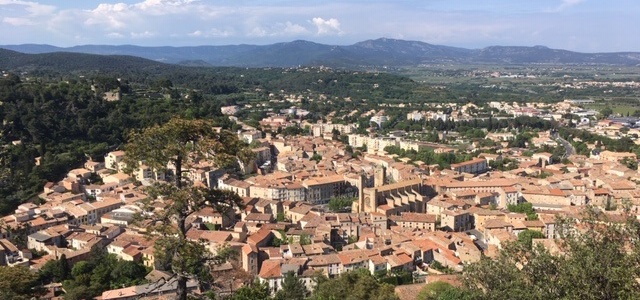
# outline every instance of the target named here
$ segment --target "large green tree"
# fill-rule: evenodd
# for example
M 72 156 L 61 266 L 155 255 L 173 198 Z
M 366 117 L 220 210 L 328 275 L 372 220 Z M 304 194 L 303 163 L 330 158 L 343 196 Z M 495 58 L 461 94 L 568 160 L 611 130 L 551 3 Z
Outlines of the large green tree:
M 256 282 L 250 285 L 245 285 L 236 291 L 234 291 L 230 299 L 231 300 L 266 300 L 271 299 L 270 290 L 268 284 Z
M 128 139 L 129 143 L 125 146 L 126 154 L 126 160 L 128 168 L 135 169 L 141 161 L 158 171 L 166 171 L 171 164 L 173 171 L 173 183 L 178 189 L 184 186 L 183 173 L 194 163 L 206 158 L 213 161 L 221 168 L 230 167 L 236 164 L 239 160 L 245 162 L 250 160 L 253 154 L 244 142 L 240 140 L 234 133 L 224 130 L 217 132 L 212 122 L 204 120 L 190 120 L 178 118 L 173 118 L 166 123 L 131 132 Z
M 161 267 L 172 272 L 177 280 L 177 299 L 183 300 L 187 299 L 186 282 L 191 278 L 199 280 L 209 280 L 210 275 L 209 264 L 223 261 L 229 252 L 219 250 L 218 255 L 212 256 L 203 243 L 187 240 L 186 235 L 188 228 L 186 222 L 187 217 L 205 207 L 212 206 L 222 213 L 232 210 L 240 204 L 240 196 L 231 192 L 194 186 L 182 175 L 191 165 L 205 159 L 211 160 L 220 168 L 231 168 L 239 162 L 248 162 L 252 157 L 252 153 L 245 143 L 239 140 L 235 134 L 227 131 L 216 131 L 212 123 L 204 120 L 190 120 L 173 118 L 169 122 L 133 132 L 126 147 L 126 160 L 128 168 L 133 169 L 141 162 L 159 171 L 165 171 L 170 164 L 173 169 L 173 181 L 169 183 L 160 183 L 149 189 L 151 198 L 163 199 L 167 205 L 163 211 L 150 217 L 153 221 L 151 231 L 161 234 L 155 245 L 156 260 Z
M 345 209 L 345 207 L 350 209 L 352 204 L 357 198 L 353 197 L 333 197 L 329 200 L 328 207 L 331 211 L 338 212 L 342 211 L 341 210 Z
M 447 282 L 441 281 L 436 281 L 427 284 L 421 288 L 420 292 L 417 299 L 420 300 L 459 300 L 474 299 L 476 296 L 471 291 L 464 289 L 459 288 L 454 286 Z
M 139 262 L 126 261 L 118 259 L 114 254 L 108 254 L 103 248 L 93 248 L 87 260 L 80 261 L 74 264 L 70 271 L 66 272 L 65 280 L 63 282 L 63 287 L 66 292 L 64 298 L 69 300 L 80 299 L 90 299 L 99 295 L 106 290 L 141 284 L 146 282 L 145 276 L 147 272 L 146 268 Z M 53 281 L 60 281 L 59 275 L 52 276 L 51 274 L 61 274 L 66 267 L 58 263 L 50 263 L 59 261 L 54 260 L 47 263 L 39 272 L 41 283 L 47 283 Z
M 280 290 L 277 291 L 274 298 L 276 300 L 301 300 L 305 299 L 307 292 L 305 285 L 297 277 L 293 272 L 288 272 L 285 276 Z
M 43 290 L 39 286 L 38 276 L 37 273 L 32 272 L 26 267 L 20 266 L 16 267 L 0 266 L 0 299 L 13 299 L 17 300 L 26 299 L 33 299 L 43 294 Z
M 344 273 L 335 278 L 329 279 L 321 275 L 316 278 L 317 285 L 311 298 L 319 300 L 324 299 L 366 300 L 390 300 L 399 299 L 395 293 L 394 286 L 386 283 L 381 283 L 366 269 L 358 269 L 358 270 Z
M 497 258 L 493 259 L 484 257 L 478 262 L 467 267 L 463 276 L 465 285 L 473 291 L 477 291 L 480 299 L 640 299 L 640 284 L 636 279 L 640 277 L 640 226 L 632 215 L 626 223 L 618 224 L 610 222 L 603 213 L 588 209 L 584 218 L 578 223 L 571 220 L 559 220 L 557 229 L 563 239 L 558 241 L 564 254 L 554 256 L 542 246 L 529 248 L 525 243 L 511 243 L 505 247 Z
M 521 243 L 529 249 L 532 249 L 533 239 L 537 239 L 544 238 L 544 234 L 542 232 L 535 230 L 530 230 L 528 229 L 523 231 L 518 234 L 518 242 Z

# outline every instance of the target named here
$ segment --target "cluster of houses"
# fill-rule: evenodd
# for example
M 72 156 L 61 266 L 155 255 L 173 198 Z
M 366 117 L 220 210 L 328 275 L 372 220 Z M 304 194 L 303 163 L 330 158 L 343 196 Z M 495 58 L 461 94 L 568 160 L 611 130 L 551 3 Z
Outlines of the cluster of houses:
M 566 165 L 552 161 L 550 153 L 539 153 L 527 158 L 519 149 L 508 149 L 498 154 L 485 153 L 445 170 L 389 155 L 383 149 L 387 140 L 350 134 L 349 141 L 354 148 L 364 145 L 373 150 L 356 157 L 347 151 L 347 146 L 325 133 L 337 130 L 348 135 L 350 128 L 341 126 L 329 127 L 321 124 L 313 129 L 314 136 L 258 138 L 254 132 L 238 132 L 240 137 L 253 139 L 255 160 L 242 168 L 246 175 L 239 177 L 204 160 L 186 167 L 186 178 L 199 185 L 234 191 L 245 201 L 242 209 L 223 214 L 211 208 L 205 208 L 189 216 L 187 238 L 204 243 L 209 251 L 216 253 L 222 247 L 233 247 L 239 255 L 234 261 L 237 270 L 268 284 L 272 291 L 280 290 L 285 275 L 292 271 L 312 290 L 314 277 L 318 272 L 331 276 L 362 268 L 374 273 L 414 272 L 425 275 L 435 271 L 427 266 L 435 262 L 452 270 L 462 270 L 466 264 L 479 260 L 482 255 L 496 255 L 506 242 L 516 240 L 519 233 L 525 230 L 536 230 L 544 234 L 544 245 L 555 247 L 557 215 L 581 218 L 580 211 L 588 204 L 599 207 L 613 220 L 620 220 L 622 206 L 628 205 L 634 214 L 639 214 L 640 198 L 636 183 L 640 180 L 640 174 L 620 162 L 625 159 L 636 159 L 635 154 L 603 151 L 591 157 L 572 155 Z M 171 165 L 164 171 L 155 170 L 141 163 L 130 173 L 125 173 L 124 150 L 107 153 L 103 162 L 87 161 L 82 168 L 69 171 L 64 181 L 46 183 L 40 196 L 42 204 L 24 203 L 13 214 L 3 217 L 0 235 L 0 265 L 25 265 L 37 270 L 48 261 L 64 256 L 71 264 L 85 259 L 93 248 L 100 247 L 123 260 L 140 261 L 151 268 L 155 268 L 154 237 L 149 235 L 145 225 L 135 221 L 135 216 L 142 211 L 142 202 L 149 197 L 145 192 L 146 185 L 172 177 Z M 350 197 L 354 200 L 350 212 L 327 212 L 325 204 L 335 197 Z M 491 170 L 488 163 L 504 156 L 518 160 L 519 168 L 509 171 Z M 105 292 L 102 299 L 127 299 L 144 287 L 129 287 L 125 289 Z M 525 214 L 509 212 L 506 208 L 522 202 L 530 202 L 539 217 L 531 219 Z M 389 143 L 410 149 L 430 146 L 435 149 L 450 149 L 444 145 L 419 143 L 392 139 Z M 162 211 L 168 204 L 155 198 L 153 208 Z M 501 140 L 509 138 L 496 135 Z

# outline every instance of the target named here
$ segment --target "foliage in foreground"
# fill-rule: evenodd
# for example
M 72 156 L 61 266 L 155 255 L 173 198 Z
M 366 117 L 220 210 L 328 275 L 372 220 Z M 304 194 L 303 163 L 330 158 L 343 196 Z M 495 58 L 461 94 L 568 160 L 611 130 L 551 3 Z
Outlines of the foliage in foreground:
M 39 288 L 38 275 L 32 272 L 26 267 L 18 266 L 19 267 L 0 266 L 0 299 L 13 299 L 18 300 L 35 298 L 43 294 L 43 290 Z
M 399 299 L 395 293 L 394 286 L 389 284 L 380 282 L 366 269 L 359 269 L 354 271 L 348 272 L 331 279 L 319 273 L 314 279 L 316 286 L 315 290 L 309 295 L 304 283 L 291 273 L 286 275 L 281 288 L 273 297 L 269 297 L 269 287 L 264 283 L 256 283 L 242 287 L 229 298 L 232 300 L 263 300 L 267 299 L 280 300 L 300 299 L 321 300 L 334 300 L 338 299 L 351 300 L 397 300 Z
M 175 274 L 177 295 L 176 299 L 187 300 L 187 282 L 191 277 L 203 283 L 209 281 L 211 276 L 210 265 L 223 262 L 232 254 L 229 248 L 220 249 L 216 255 L 212 255 L 204 243 L 187 239 L 187 232 L 189 228 L 187 217 L 206 207 L 212 207 L 223 215 L 231 212 L 242 203 L 240 197 L 234 192 L 195 186 L 182 175 L 187 168 L 205 158 L 215 163 L 218 168 L 232 168 L 239 160 L 242 164 L 248 162 L 251 152 L 241 140 L 233 133 L 226 131 L 216 132 L 212 122 L 204 120 L 191 120 L 173 117 L 169 122 L 131 133 L 126 148 L 126 162 L 128 167 L 137 166 L 140 160 L 156 170 L 165 171 L 168 164 L 172 165 L 175 170 L 173 174 L 173 183 L 158 183 L 149 189 L 150 199 L 162 198 L 170 200 L 163 211 L 150 216 L 151 230 L 161 234 L 155 244 L 156 262 L 161 270 L 168 270 Z M 152 203 L 147 202 L 145 207 L 151 211 Z
M 470 291 L 465 289 L 458 288 L 446 282 L 442 281 L 436 281 L 427 284 L 421 289 L 417 299 L 420 300 L 463 300 L 472 299 L 477 296 Z
M 316 277 L 317 286 L 310 299 L 318 300 L 323 299 L 365 300 L 390 300 L 399 299 L 395 292 L 393 285 L 378 282 L 374 276 L 370 274 L 367 269 L 358 269 L 358 270 L 342 274 L 335 278 L 330 279 L 323 276 Z
M 64 299 L 88 299 L 99 295 L 106 290 L 114 289 L 146 283 L 145 276 L 148 270 L 139 262 L 126 261 L 118 259 L 115 255 L 106 253 L 103 249 L 96 249 L 91 252 L 89 259 L 78 262 L 70 269 L 65 259 L 48 261 L 39 272 L 40 282 L 46 283 L 53 282 L 63 282 L 63 286 L 66 292 Z
M 478 262 L 467 267 L 463 275 L 463 280 L 467 289 L 477 293 L 477 299 L 640 299 L 640 284 L 637 280 L 640 276 L 640 226 L 632 215 L 625 224 L 609 224 L 604 215 L 589 209 L 585 218 L 579 223 L 569 220 L 561 220 L 558 225 L 564 240 L 560 242 L 564 254 L 554 255 L 540 245 L 529 248 L 523 243 L 512 243 L 505 247 L 496 259 L 483 258 Z

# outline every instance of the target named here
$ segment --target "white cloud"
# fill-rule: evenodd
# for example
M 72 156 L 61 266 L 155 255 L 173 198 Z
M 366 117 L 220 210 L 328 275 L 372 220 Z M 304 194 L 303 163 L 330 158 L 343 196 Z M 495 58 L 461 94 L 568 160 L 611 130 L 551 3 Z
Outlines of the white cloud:
M 216 28 L 212 28 L 206 31 L 198 30 L 187 34 L 187 36 L 192 37 L 228 37 L 233 35 L 234 31 L 230 29 L 222 30 Z
M 195 31 L 191 33 L 189 33 L 186 35 L 193 37 L 199 37 L 203 35 L 202 31 L 198 30 Z
M 106 35 L 106 36 L 110 38 L 124 38 L 124 35 L 118 32 L 111 32 Z
M 57 8 L 54 6 L 42 4 L 35 2 L 30 1 L 8 0 L 0 0 L 0 6 L 6 6 L 10 5 L 21 6 L 32 16 L 36 16 L 49 14 L 53 13 Z
M 249 36 L 258 37 L 264 37 L 268 35 L 268 33 L 266 29 L 262 27 L 254 27 L 249 31 L 247 35 Z
M 337 19 L 333 18 L 326 20 L 320 17 L 316 17 L 312 19 L 312 23 L 316 26 L 318 35 L 338 34 L 342 34 L 342 30 L 340 28 L 340 23 Z
M 35 25 L 36 23 L 27 18 L 18 18 L 10 17 L 6 17 L 2 19 L 2 22 L 5 23 L 15 26 L 20 26 Z
M 562 0 L 562 2 L 559 6 L 552 10 L 554 12 L 559 12 L 569 8 L 577 5 L 584 2 L 586 0 Z
M 287 21 L 285 24 L 285 29 L 284 27 L 283 33 L 291 35 L 296 35 L 305 34 L 309 32 L 306 28 L 298 24 L 290 23 L 292 22 Z
M 289 21 L 282 23 L 278 22 L 266 25 L 261 23 L 256 20 L 251 20 L 247 26 L 250 29 L 247 31 L 247 35 L 253 37 L 267 37 L 298 36 L 311 33 L 311 31 L 303 26 Z
M 130 10 L 130 6 L 124 3 L 108 4 L 98 4 L 96 8 L 90 11 L 86 12 L 87 16 L 84 25 L 94 25 L 105 26 L 109 29 L 123 29 L 128 26 L 126 20 L 133 20 L 138 17 L 135 13 Z
M 163 15 L 181 13 L 188 11 L 193 8 L 192 3 L 197 2 L 192 0 L 147 0 L 142 2 L 131 5 L 136 9 L 152 15 Z
M 156 36 L 156 34 L 155 32 L 145 31 L 143 32 L 131 32 L 130 34 L 131 38 L 135 38 L 133 39 L 140 38 L 148 38 Z
M 36 25 L 44 18 L 53 14 L 56 10 L 55 6 L 41 4 L 36 2 L 27 1 L 5 0 L 0 0 L 0 6 L 9 6 L 10 8 L 11 16 L 7 16 L 2 19 L 2 22 L 15 26 L 25 26 Z

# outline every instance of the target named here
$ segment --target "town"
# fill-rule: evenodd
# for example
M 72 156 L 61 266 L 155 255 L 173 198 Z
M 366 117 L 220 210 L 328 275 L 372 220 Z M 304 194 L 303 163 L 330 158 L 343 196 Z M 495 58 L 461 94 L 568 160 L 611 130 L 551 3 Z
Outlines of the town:
M 484 257 L 497 257 L 506 244 L 524 240 L 532 247 L 541 246 L 557 256 L 564 251 L 558 219 L 571 218 L 580 223 L 586 210 L 595 208 L 604 222 L 623 225 L 628 214 L 639 217 L 640 197 L 636 146 L 640 144 L 640 118 L 586 108 L 595 101 L 567 99 L 557 103 L 492 101 L 485 104 L 429 103 L 420 106 L 398 103 L 345 111 L 333 111 L 323 118 L 309 118 L 308 103 L 315 100 L 299 95 L 271 95 L 263 105 L 241 104 L 222 106 L 219 111 L 234 124 L 234 134 L 252 151 L 250 162 L 237 161 L 237 168 L 221 168 L 205 157 L 181 167 L 184 181 L 195 186 L 233 192 L 243 199 L 241 205 L 228 212 L 205 206 L 187 217 L 186 239 L 202 244 L 213 256 L 230 249 L 237 254 L 211 270 L 216 282 L 209 288 L 226 297 L 257 280 L 273 294 L 282 289 L 288 273 L 296 276 L 309 293 L 316 288 L 318 273 L 330 278 L 360 269 L 376 276 L 392 278 L 399 284 L 395 291 L 401 299 L 414 299 L 401 286 L 451 277 Z M 147 283 L 109 288 L 95 299 L 109 300 L 140 299 L 176 292 L 170 271 L 159 270 L 154 235 L 145 216 L 163 211 L 168 205 L 165 198 L 154 198 L 147 191 L 154 183 L 172 181 L 176 176 L 176 165 L 169 164 L 159 170 L 139 160 L 136 165 L 127 164 L 127 152 L 121 147 L 101 157 L 89 157 L 80 168 L 70 169 L 62 181 L 46 183 L 38 196 L 39 201 L 20 204 L 15 212 L 2 218 L 0 265 L 25 266 L 37 271 L 61 260 L 72 266 L 89 259 L 98 248 L 122 260 L 140 263 L 151 271 L 146 277 Z M 46 300 L 61 295 L 62 283 L 49 284 Z M 194 279 L 186 284 L 190 292 L 198 294 L 206 292 Z M 262 111 L 264 118 L 249 121 L 243 114 Z M 119 92 L 106 92 L 104 99 L 121 102 Z M 43 159 L 38 156 L 33 163 L 37 167 Z M 327 97 L 318 97 L 315 102 L 327 101 Z M 228 130 L 216 126 L 216 133 Z M 277 108 L 264 110 L 271 103 Z

